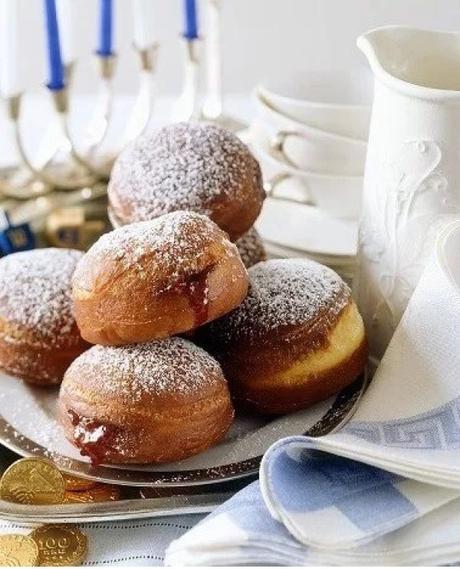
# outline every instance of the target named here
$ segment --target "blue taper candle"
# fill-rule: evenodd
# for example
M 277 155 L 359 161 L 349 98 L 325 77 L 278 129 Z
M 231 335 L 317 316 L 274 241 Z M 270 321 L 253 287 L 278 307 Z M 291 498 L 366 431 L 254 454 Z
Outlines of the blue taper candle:
M 185 28 L 183 35 L 186 39 L 190 40 L 194 40 L 198 38 L 198 32 L 197 13 L 196 0 L 183 0 L 184 6 Z
M 49 81 L 47 85 L 48 88 L 53 91 L 58 91 L 64 88 L 64 72 L 62 60 L 58 25 L 55 0 L 44 0 L 45 8 L 45 15 L 47 38 L 49 69 Z
M 105 57 L 109 57 L 113 55 L 113 4 L 112 0 L 100 0 L 99 42 L 99 46 L 97 50 L 98 55 Z

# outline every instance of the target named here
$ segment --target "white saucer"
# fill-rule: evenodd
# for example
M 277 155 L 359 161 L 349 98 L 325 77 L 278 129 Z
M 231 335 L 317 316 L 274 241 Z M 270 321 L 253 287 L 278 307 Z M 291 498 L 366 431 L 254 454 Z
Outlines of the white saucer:
M 357 220 L 334 218 L 316 207 L 268 198 L 265 201 L 261 215 L 257 221 L 256 226 L 263 239 L 271 243 L 284 247 L 313 255 L 349 257 L 354 258 L 356 254 L 357 244 L 358 224 Z

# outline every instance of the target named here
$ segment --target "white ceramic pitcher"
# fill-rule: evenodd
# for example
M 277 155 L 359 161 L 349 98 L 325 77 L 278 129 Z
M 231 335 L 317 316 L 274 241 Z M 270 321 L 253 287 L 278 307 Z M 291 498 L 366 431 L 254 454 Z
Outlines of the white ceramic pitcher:
M 375 88 L 365 172 L 363 210 L 359 237 L 358 264 L 355 293 L 367 327 L 373 357 L 380 359 L 397 325 L 432 250 L 435 236 L 445 223 L 460 216 L 460 33 L 427 31 L 398 26 L 391 26 L 373 30 L 359 37 L 357 43 L 367 58 L 375 77 Z

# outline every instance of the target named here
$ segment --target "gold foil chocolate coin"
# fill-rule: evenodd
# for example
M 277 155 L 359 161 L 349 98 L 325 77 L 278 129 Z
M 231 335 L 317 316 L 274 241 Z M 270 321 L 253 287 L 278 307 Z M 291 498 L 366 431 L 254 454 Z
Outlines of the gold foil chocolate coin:
M 96 486 L 96 481 L 75 477 L 67 474 L 63 474 L 65 485 L 66 491 L 77 492 L 88 490 Z
M 32 504 L 36 505 L 55 504 L 62 503 L 64 498 L 65 490 L 65 483 L 62 475 L 54 464 L 45 460 L 34 458 L 25 458 L 17 461 L 10 466 L 3 474 L 0 485 L 0 495 L 3 500 L 24 504 Z
M 21 567 L 28 566 L 36 566 L 38 563 L 39 554 L 38 547 L 32 538 L 26 535 L 14 534 L 10 534 L 8 535 L 0 535 L 0 566 L 17 566 Z
M 76 526 L 68 525 L 53 525 L 49 524 L 38 528 L 33 531 L 30 536 L 37 546 L 38 550 L 38 563 L 42 566 L 75 566 L 81 564 L 85 559 L 87 555 L 87 537 Z
M 120 492 L 119 487 L 105 484 L 98 484 L 90 489 L 85 491 L 75 492 L 66 491 L 64 499 L 64 503 L 81 503 L 115 501 L 120 499 Z

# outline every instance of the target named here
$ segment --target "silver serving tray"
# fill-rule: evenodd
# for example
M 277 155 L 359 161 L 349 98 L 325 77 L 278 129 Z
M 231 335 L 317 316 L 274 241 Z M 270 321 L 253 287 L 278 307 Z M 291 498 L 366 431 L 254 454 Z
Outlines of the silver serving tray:
M 0 518 L 24 525 L 42 523 L 76 523 L 110 521 L 137 519 L 192 514 L 207 514 L 229 499 L 238 491 L 257 478 L 249 477 L 243 480 L 206 486 L 183 488 L 139 488 L 121 487 L 121 499 L 117 501 L 110 501 L 98 503 L 71 503 L 59 505 L 48 505 L 36 506 L 19 504 L 0 500 Z M 6 470 L 19 456 L 5 447 L 0 446 L 0 473 Z
M 167 491 L 163 490 L 154 496 L 130 489 L 126 490 L 121 500 L 96 503 L 76 503 L 56 505 L 38 505 L 34 506 L 13 503 L 0 500 L 0 518 L 21 524 L 52 523 L 78 523 L 138 519 L 193 514 L 205 514 L 209 513 L 229 499 L 238 491 L 255 478 L 248 478 L 243 481 L 221 484 L 214 484 L 210 487 L 202 486 L 185 490 L 171 489 Z
M 119 466 L 108 465 L 94 466 L 79 457 L 77 452 L 75 459 L 68 454 L 61 454 L 28 438 L 19 424 L 19 419 L 13 424 L 0 416 L 0 443 L 21 456 L 32 456 L 51 459 L 63 472 L 101 482 L 128 486 L 177 487 L 218 483 L 234 480 L 257 474 L 263 452 L 255 455 L 251 448 L 245 449 L 245 456 L 243 460 L 225 462 L 226 455 L 220 456 L 221 464 L 205 468 L 188 468 L 189 461 L 166 466 L 140 467 L 135 465 Z M 276 431 L 275 439 L 292 434 L 307 434 L 316 436 L 330 432 L 347 420 L 352 413 L 364 389 L 366 381 L 364 375 L 332 399 L 329 407 L 320 408 L 322 415 L 313 423 L 303 423 L 305 431 L 302 427 L 302 420 L 311 419 L 306 411 L 282 418 L 283 428 Z M 13 388 L 13 395 L 20 398 L 21 392 L 15 392 L 17 379 L 9 383 Z M 8 399 L 0 404 L 6 412 L 12 397 L 11 392 Z M 263 427 L 270 427 L 276 423 L 268 421 Z M 290 430 L 290 421 L 296 425 L 295 431 Z M 8 384 L 4 379 L 4 390 L 8 392 Z M 50 404 L 45 401 L 43 408 Z M 213 450 L 219 450 L 219 444 Z M 34 408 L 28 412 L 35 413 Z M 21 410 L 20 416 L 26 413 Z M 30 389 L 27 385 L 23 389 Z
M 0 500 L 0 515 L 2 519 L 26 525 L 40 523 L 77 523 L 126 520 L 192 514 L 206 514 L 211 512 L 218 506 L 233 496 L 234 492 L 214 492 L 207 494 L 200 493 L 193 496 L 173 496 L 165 498 L 141 499 L 128 499 L 110 502 L 78 504 L 68 504 L 44 506 L 34 506 L 11 503 Z
M 44 506 L 21 505 L 0 500 L 0 518 L 25 524 L 66 522 L 71 523 L 149 518 L 173 515 L 208 513 L 227 500 L 235 493 L 257 477 L 262 454 L 237 463 L 230 463 L 214 468 L 167 472 L 148 472 L 101 466 L 97 467 L 62 455 L 50 454 L 47 449 L 17 432 L 4 418 L 0 416 L 0 443 L 5 446 L 0 449 L 0 469 L 4 469 L 19 456 L 33 456 L 52 459 L 63 472 L 102 482 L 115 483 L 121 485 L 122 499 L 103 503 L 78 503 Z M 353 415 L 367 384 L 366 373 L 338 395 L 326 412 L 314 425 L 304 431 L 305 435 L 320 436 L 337 430 Z

